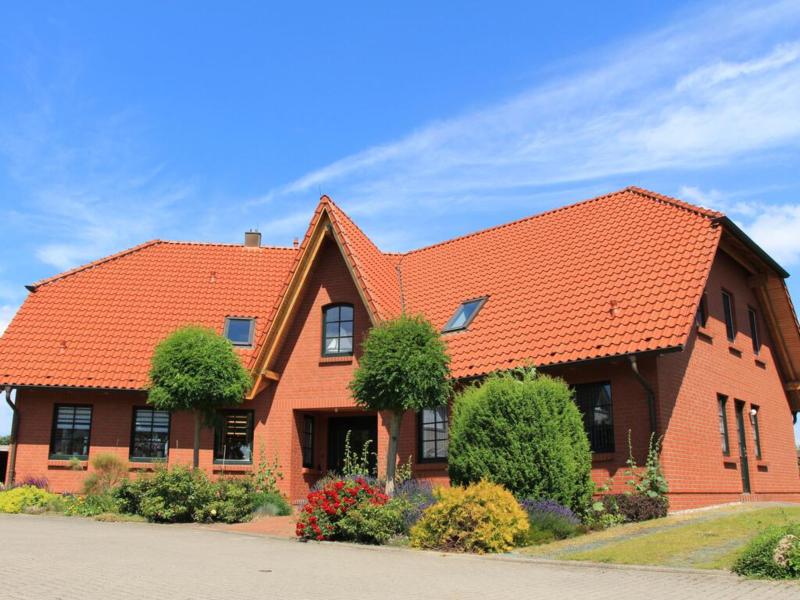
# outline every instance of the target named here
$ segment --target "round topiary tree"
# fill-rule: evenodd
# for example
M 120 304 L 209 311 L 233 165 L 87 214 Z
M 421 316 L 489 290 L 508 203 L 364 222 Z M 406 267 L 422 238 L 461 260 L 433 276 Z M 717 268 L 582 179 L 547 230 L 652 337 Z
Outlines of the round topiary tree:
M 403 415 L 408 410 L 418 411 L 427 408 L 434 408 L 446 404 L 450 397 L 452 388 L 449 372 L 449 357 L 439 334 L 427 320 L 419 316 L 403 316 L 396 319 L 383 322 L 370 330 L 363 345 L 363 354 L 350 385 L 356 403 L 367 409 L 390 412 L 390 435 L 386 458 L 387 494 L 393 495 L 399 430 Z
M 450 479 L 457 484 L 466 484 L 486 479 L 505 486 L 519 498 L 552 499 L 576 511 L 584 510 L 590 501 L 593 489 L 590 450 L 581 415 L 573 401 L 571 391 L 562 380 L 531 372 L 492 374 L 484 382 L 467 388 L 455 399 L 448 460 Z
M 159 410 L 176 411 L 180 410 L 193 411 L 195 419 L 193 466 L 197 469 L 199 462 L 200 430 L 203 421 L 210 425 L 218 408 L 240 404 L 252 383 L 252 379 L 235 352 L 231 343 L 210 329 L 194 326 L 188 326 L 177 330 L 164 340 L 156 347 L 152 360 L 150 375 L 151 384 L 148 394 L 148 402 Z

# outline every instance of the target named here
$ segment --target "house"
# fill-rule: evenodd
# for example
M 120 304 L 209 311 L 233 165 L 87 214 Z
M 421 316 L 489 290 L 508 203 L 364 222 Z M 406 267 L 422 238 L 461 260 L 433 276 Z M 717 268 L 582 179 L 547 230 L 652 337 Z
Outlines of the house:
M 261 247 L 259 233 L 248 232 L 243 246 L 153 241 L 29 286 L 30 294 L 0 341 L 0 384 L 16 389 L 17 453 L 12 469 L 17 477 L 46 476 L 55 490 L 78 490 L 92 454 L 112 451 L 128 461 L 130 472 L 149 472 L 160 462 L 191 464 L 193 423 L 191 415 L 156 412 L 146 404 L 149 362 L 154 346 L 177 327 L 191 323 L 211 327 L 230 338 L 255 381 L 244 403 L 219 413 L 217 425 L 202 432 L 201 467 L 215 475 L 248 472 L 261 456 L 278 459 L 284 473 L 283 490 L 297 501 L 327 469 L 340 467 L 347 432 L 355 448 L 370 440 L 379 455 L 386 449 L 388 419 L 355 407 L 348 388 L 365 334 L 372 324 L 405 312 L 424 314 L 442 332 L 452 358 L 451 375 L 460 382 L 471 382 L 493 371 L 531 364 L 572 384 L 592 447 L 594 480 L 622 489 L 629 434 L 634 453 L 641 464 L 651 435 L 663 436 L 663 462 L 674 510 L 745 499 L 800 501 L 800 489 L 792 422 L 800 407 L 800 330 L 784 280 L 789 275 L 724 215 L 641 189 L 627 189 L 402 254 L 381 252 L 338 206 L 323 195 L 299 248 Z M 398 461 L 411 460 L 415 477 L 447 483 L 448 409 L 406 414 L 402 426 Z

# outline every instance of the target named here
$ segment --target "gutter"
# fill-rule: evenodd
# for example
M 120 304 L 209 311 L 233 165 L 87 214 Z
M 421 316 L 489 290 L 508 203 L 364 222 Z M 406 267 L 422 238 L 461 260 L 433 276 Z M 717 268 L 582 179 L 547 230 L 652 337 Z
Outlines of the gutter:
M 648 408 L 650 428 L 651 434 L 657 437 L 658 433 L 655 405 L 655 393 L 652 387 L 646 379 L 640 373 L 638 366 L 637 358 L 635 354 L 630 354 L 628 358 L 633 374 L 645 391 Z
M 4 386 L 5 399 L 12 411 L 12 425 L 9 446 L 8 468 L 6 480 L 9 485 L 13 484 L 15 480 L 15 468 L 17 444 L 17 439 L 19 424 L 19 412 L 15 402 L 11 401 L 11 393 L 12 389 L 10 385 Z
M 726 215 L 713 220 L 720 224 L 777 273 L 783 279 L 789 278 L 790 274 L 782 267 Z

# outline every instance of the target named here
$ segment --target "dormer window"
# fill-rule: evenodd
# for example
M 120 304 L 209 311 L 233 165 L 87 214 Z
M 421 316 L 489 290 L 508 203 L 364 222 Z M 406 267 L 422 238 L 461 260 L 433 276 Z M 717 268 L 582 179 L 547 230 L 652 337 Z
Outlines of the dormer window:
M 480 309 L 486 301 L 488 297 L 484 297 L 463 302 L 456 311 L 455 313 L 441 331 L 444 333 L 465 330 L 475 317 Z
M 255 319 L 249 318 L 227 317 L 225 321 L 224 335 L 234 346 L 245 347 L 253 346 L 254 323 Z
M 353 354 L 353 329 L 354 319 L 353 306 L 349 304 L 336 304 L 323 307 L 323 343 L 322 352 L 323 356 L 347 356 Z

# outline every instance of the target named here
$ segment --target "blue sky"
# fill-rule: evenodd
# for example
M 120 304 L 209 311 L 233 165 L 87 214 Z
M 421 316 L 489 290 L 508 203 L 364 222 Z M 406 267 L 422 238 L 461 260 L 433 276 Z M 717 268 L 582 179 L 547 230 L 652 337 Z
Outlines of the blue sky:
M 603 3 L 462 2 L 455 12 L 449 3 L 304 3 L 285 8 L 239 1 L 233 10 L 218 3 L 184 2 L 157 3 L 119 2 L 5 3 L 0 16 L 0 331 L 26 296 L 22 285 L 151 238 L 237 242 L 246 228 L 259 227 L 268 243 L 286 245 L 303 233 L 320 192 L 330 194 L 384 250 L 405 250 L 633 184 L 724 210 L 793 273 L 800 265 L 800 5 L 796 2 L 667 2 L 633 0 Z M 0 432 L 8 429 L 8 414 L 0 411 Z M 800 282 L 789 280 L 795 298 L 800 297 Z

